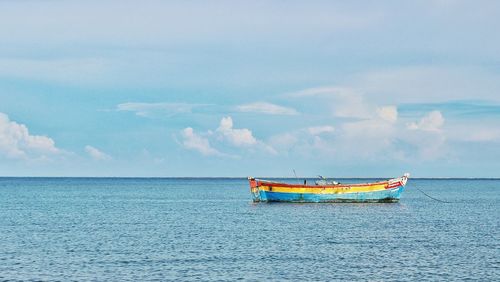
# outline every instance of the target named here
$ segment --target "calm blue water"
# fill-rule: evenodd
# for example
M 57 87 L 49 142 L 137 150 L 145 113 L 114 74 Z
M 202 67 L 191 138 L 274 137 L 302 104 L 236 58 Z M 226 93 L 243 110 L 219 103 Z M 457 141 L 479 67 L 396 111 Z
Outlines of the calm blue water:
M 0 178 L 0 280 L 239 280 L 374 280 L 395 281 L 478 280 L 491 281 L 500 279 L 500 180 L 410 180 L 400 202 L 396 204 L 252 204 L 246 179 L 91 179 L 69 178 Z M 418 187 L 434 197 L 455 202 L 446 205 L 427 198 L 412 187 Z

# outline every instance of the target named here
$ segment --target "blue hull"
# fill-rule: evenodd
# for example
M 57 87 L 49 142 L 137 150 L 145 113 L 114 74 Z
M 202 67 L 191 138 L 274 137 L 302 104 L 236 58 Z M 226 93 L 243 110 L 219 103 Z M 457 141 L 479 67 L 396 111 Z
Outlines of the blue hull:
M 400 187 L 381 191 L 371 192 L 348 193 L 336 194 L 323 194 L 301 193 L 286 193 L 265 191 L 259 190 L 259 198 L 254 196 L 254 201 L 269 202 L 292 202 L 305 203 L 312 202 L 310 203 L 329 202 L 357 202 L 361 203 L 366 202 L 398 202 L 405 187 L 401 186 Z

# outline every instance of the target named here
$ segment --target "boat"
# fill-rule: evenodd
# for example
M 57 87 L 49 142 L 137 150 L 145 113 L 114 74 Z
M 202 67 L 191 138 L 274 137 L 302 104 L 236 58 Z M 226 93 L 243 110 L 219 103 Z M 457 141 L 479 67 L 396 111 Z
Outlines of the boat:
M 410 175 L 406 172 L 403 176 L 382 181 L 368 183 L 346 184 L 330 181 L 322 177 L 313 184 L 309 186 L 305 179 L 303 183 L 297 184 L 292 184 L 279 182 L 275 181 L 258 179 L 253 177 L 248 177 L 252 197 L 254 202 L 287 202 L 308 203 L 331 202 L 366 203 L 367 202 L 398 202 Z

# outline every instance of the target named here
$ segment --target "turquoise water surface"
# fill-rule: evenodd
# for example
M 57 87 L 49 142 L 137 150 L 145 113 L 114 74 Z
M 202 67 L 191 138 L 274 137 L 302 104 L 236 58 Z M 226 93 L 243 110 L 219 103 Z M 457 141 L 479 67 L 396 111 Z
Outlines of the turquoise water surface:
M 0 280 L 111 280 L 115 281 L 214 280 L 224 281 L 301 280 L 314 281 L 349 280 L 396 281 L 476 280 L 500 281 L 500 180 L 411 179 L 398 204 L 320 204 L 252 203 L 246 179 L 118 178 L 0 178 Z M 453 203 L 441 203 L 424 196 L 416 187 L 433 196 Z M 370 180 L 342 179 L 341 182 L 357 182 Z

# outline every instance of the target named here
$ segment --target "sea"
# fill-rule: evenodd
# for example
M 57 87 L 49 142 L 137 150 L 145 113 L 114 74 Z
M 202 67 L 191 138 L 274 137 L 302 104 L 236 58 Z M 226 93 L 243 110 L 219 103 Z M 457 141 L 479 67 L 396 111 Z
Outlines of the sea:
M 252 203 L 246 178 L 0 178 L 0 281 L 458 281 L 500 281 L 500 179 L 410 179 L 399 203 L 362 204 L 342 203 L 303 204 L 281 203 Z M 342 183 L 371 181 L 376 179 L 340 179 Z M 280 179 L 291 183 L 296 179 Z

